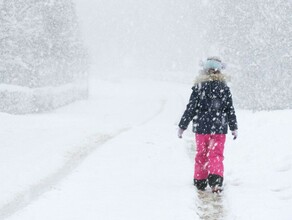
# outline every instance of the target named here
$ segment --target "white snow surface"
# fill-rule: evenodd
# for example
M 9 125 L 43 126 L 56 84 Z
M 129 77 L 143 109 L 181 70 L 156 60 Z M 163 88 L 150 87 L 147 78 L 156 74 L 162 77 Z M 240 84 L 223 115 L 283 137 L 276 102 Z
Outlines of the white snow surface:
M 225 149 L 225 188 L 218 204 L 213 206 L 200 198 L 192 184 L 194 148 L 191 125 L 182 140 L 177 138 L 177 124 L 187 104 L 192 85 L 142 79 L 100 79 L 92 78 L 90 82 L 90 95 L 88 99 L 48 113 L 18 116 L 1 113 L 0 118 L 2 125 L 0 129 L 1 139 L 0 158 L 1 162 L 0 171 L 1 186 L 0 191 L 0 219 L 21 220 L 138 220 L 146 219 L 163 220 L 229 219 L 244 220 L 248 219 L 285 220 L 292 220 L 292 165 L 291 136 L 292 110 L 263 112 L 256 112 L 237 110 L 239 129 L 239 137 L 234 142 L 228 133 Z M 221 217 L 215 217 L 210 214 L 218 209 Z

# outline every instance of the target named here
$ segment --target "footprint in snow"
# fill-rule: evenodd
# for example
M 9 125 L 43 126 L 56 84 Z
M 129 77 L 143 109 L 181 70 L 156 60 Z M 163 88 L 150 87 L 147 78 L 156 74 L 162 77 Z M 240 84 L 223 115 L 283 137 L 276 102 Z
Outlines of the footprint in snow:
M 284 185 L 282 186 L 274 187 L 270 189 L 272 192 L 276 193 L 277 197 L 281 200 L 292 200 L 292 187 L 289 185 Z
M 286 191 L 292 188 L 291 187 L 290 185 L 286 185 L 284 186 L 279 186 L 271 188 L 271 191 L 276 192 L 281 192 Z
M 291 170 L 292 165 L 289 163 L 283 163 L 285 164 L 278 165 L 275 170 L 278 172 L 286 172 L 290 170 Z

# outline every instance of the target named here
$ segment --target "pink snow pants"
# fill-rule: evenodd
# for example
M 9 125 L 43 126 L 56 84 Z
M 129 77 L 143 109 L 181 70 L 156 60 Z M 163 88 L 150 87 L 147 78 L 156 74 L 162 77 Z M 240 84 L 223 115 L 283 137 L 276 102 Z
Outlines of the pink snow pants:
M 226 138 L 226 134 L 196 134 L 195 139 L 196 137 L 196 152 L 194 170 L 194 179 L 200 180 L 207 179 L 209 174 L 215 174 L 223 177 L 224 169 L 223 162 L 224 158 L 223 154 L 224 150 L 224 146 Z

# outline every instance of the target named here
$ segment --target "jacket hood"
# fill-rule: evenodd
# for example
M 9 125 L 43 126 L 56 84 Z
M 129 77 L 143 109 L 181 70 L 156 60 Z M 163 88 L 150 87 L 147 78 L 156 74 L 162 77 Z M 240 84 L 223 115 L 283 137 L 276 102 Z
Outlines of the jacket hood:
M 220 73 L 222 72 L 216 73 L 207 73 L 204 71 L 202 71 L 199 76 L 195 78 L 194 84 L 197 84 L 205 82 L 216 81 L 225 82 L 225 83 L 230 80 L 230 77 L 226 76 L 227 75 Z

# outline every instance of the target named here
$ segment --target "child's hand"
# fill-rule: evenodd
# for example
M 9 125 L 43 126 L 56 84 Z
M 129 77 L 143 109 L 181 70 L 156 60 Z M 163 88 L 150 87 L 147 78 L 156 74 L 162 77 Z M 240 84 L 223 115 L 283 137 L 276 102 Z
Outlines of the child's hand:
M 178 131 L 178 137 L 181 138 L 182 138 L 182 135 L 184 131 L 183 129 L 179 128 Z
M 234 130 L 233 132 L 232 130 L 233 140 L 237 139 L 238 135 L 238 131 L 236 130 Z

